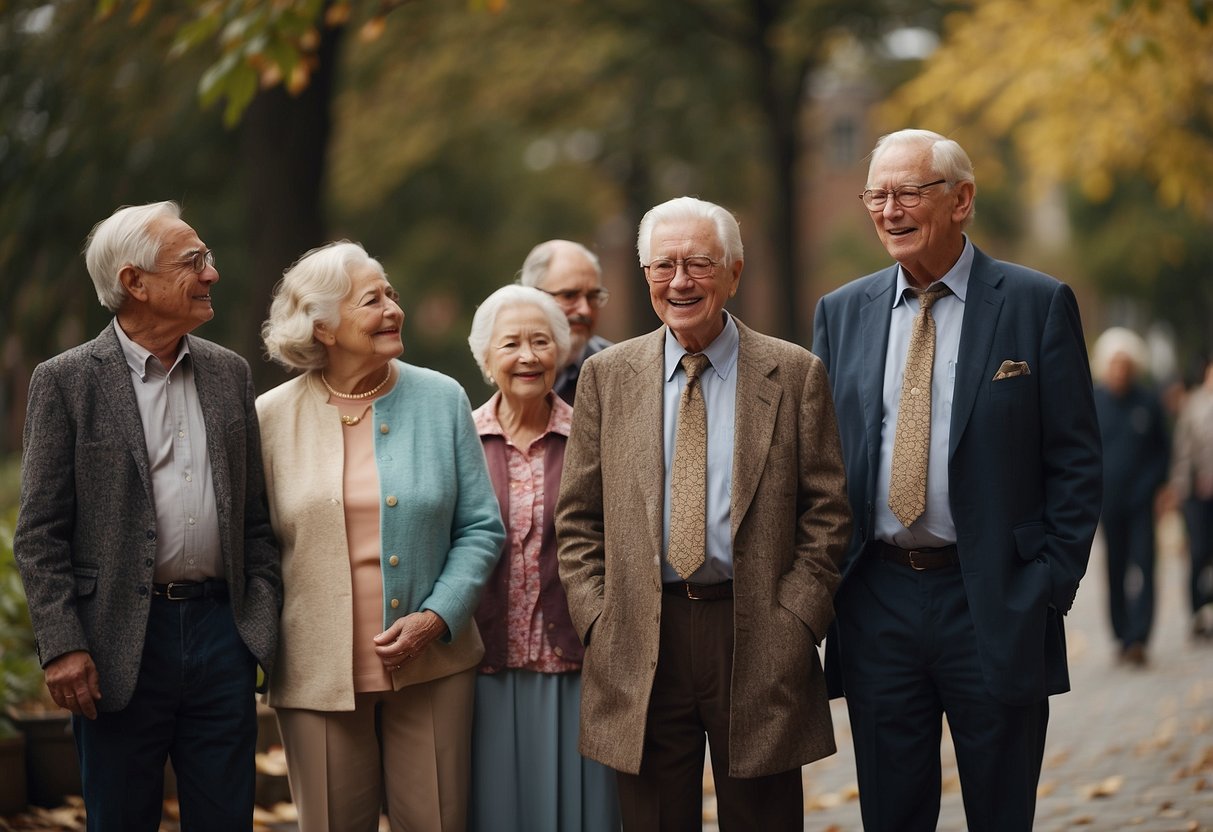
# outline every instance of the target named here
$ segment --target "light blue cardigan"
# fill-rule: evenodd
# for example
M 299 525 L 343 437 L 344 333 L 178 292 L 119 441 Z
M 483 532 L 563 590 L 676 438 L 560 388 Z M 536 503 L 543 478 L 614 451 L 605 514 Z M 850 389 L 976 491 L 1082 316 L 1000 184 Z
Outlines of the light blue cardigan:
M 505 533 L 466 394 L 454 380 L 430 370 L 396 361 L 399 377 L 392 391 L 374 402 L 371 415 L 381 496 L 381 566 L 384 588 L 383 629 L 407 613 L 429 609 L 440 615 L 450 634 L 392 677 L 396 687 L 438 677 L 477 664 L 481 645 L 472 620 L 480 592 L 498 560 Z M 352 603 L 342 491 L 343 429 L 316 374 L 310 372 L 264 394 L 257 400 L 273 527 L 282 547 L 284 598 L 279 664 L 270 686 L 271 705 L 330 710 L 352 709 Z

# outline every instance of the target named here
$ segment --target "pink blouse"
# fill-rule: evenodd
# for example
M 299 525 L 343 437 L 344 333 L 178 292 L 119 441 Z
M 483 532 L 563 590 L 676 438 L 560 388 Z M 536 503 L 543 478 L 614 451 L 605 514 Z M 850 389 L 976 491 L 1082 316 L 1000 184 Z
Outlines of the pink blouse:
M 371 412 L 371 401 L 390 392 L 390 388 L 370 399 L 350 401 L 330 397 L 329 404 L 335 406 L 334 418 L 345 416 L 361 419 L 357 425 L 343 425 L 344 449 L 343 487 L 345 524 L 348 542 L 353 596 L 353 684 L 356 693 L 392 690 L 392 680 L 374 650 L 373 638 L 382 632 L 384 607 L 381 556 L 379 479 L 374 453 Z
M 473 413 L 478 435 L 502 435 L 506 440 L 510 486 L 507 516 L 510 534 L 506 556 L 509 562 L 507 667 L 547 673 L 561 673 L 579 670 L 580 664 L 557 656 L 544 633 L 544 623 L 540 600 L 540 566 L 539 559 L 544 527 L 544 453 L 547 434 L 555 432 L 567 437 L 571 428 L 572 408 L 558 397 L 549 394 L 549 399 L 554 401 L 546 430 L 525 449 L 518 449 L 505 434 L 497 417 L 497 406 L 501 396 L 497 393 Z M 497 672 L 500 668 L 482 667 L 483 672 Z

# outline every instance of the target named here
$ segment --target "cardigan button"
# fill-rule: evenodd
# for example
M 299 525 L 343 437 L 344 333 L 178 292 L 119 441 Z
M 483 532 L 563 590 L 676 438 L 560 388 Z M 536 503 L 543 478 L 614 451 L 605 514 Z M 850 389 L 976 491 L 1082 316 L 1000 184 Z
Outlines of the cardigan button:
M 388 434 L 390 431 L 390 426 L 386 423 L 380 423 L 379 430 L 381 434 Z
M 559 657 L 563 657 L 564 652 L 561 647 L 557 646 L 554 650 L 555 655 Z
M 399 561 L 399 557 L 395 555 L 391 555 L 388 560 L 389 565 L 394 567 L 398 565 Z
M 390 602 L 390 606 L 394 609 L 398 608 L 400 605 L 399 599 L 393 598 Z
M 395 507 L 398 503 L 397 497 L 393 495 L 389 495 L 385 500 L 386 504 L 390 507 Z

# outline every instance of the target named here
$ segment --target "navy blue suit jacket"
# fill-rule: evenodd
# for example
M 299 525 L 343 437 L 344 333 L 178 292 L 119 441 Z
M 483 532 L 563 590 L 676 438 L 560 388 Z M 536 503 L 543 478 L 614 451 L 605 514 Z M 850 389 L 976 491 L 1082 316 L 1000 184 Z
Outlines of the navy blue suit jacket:
M 1076 300 L 1069 287 L 1046 275 L 975 252 L 965 304 L 954 391 L 948 464 L 949 496 L 964 584 L 975 629 L 985 682 L 992 696 L 1009 704 L 1026 704 L 1069 689 L 1062 615 L 1070 609 L 1087 564 L 1101 504 L 1101 448 L 1089 369 Z M 822 298 L 815 314 L 813 349 L 828 368 L 836 406 L 855 530 L 843 569 L 842 598 L 848 576 L 865 544 L 872 539 L 883 413 L 882 396 L 886 352 L 897 266 L 856 280 Z M 832 631 L 827 643 L 827 678 L 832 696 L 843 695 L 837 639 Z M 993 380 L 1004 360 L 1027 362 L 1029 374 Z M 864 645 L 843 645 L 844 650 L 864 650 Z

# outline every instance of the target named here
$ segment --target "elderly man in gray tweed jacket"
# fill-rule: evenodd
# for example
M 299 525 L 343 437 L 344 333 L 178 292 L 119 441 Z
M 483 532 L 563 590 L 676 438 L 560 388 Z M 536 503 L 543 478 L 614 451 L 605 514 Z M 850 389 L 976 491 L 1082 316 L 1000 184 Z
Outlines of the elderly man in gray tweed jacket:
M 210 291 L 218 279 L 213 256 L 171 201 L 120 209 L 93 229 L 86 250 L 87 266 L 101 303 L 116 316 L 97 338 L 41 364 L 32 376 L 25 430 L 20 512 L 14 543 L 48 688 L 54 701 L 71 712 L 80 757 L 89 830 L 155 830 L 159 828 L 165 759 L 172 758 L 184 828 L 221 831 L 251 829 L 253 810 L 256 664 L 269 673 L 276 648 L 281 592 L 278 553 L 268 520 L 250 369 L 242 357 L 188 333 L 214 316 Z

